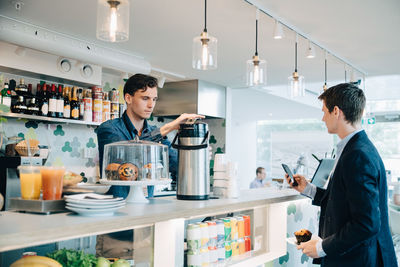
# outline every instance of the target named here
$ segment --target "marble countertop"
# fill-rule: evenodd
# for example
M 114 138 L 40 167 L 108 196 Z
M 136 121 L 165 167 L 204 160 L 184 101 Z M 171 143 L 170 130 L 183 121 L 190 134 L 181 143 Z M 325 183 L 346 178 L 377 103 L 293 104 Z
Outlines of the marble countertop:
M 286 189 L 280 190 L 276 189 L 262 188 L 241 191 L 240 197 L 236 199 L 212 199 L 205 201 L 189 201 L 177 200 L 175 196 L 162 197 L 151 199 L 149 204 L 129 204 L 125 207 L 117 211 L 114 216 L 106 217 L 85 217 L 72 213 L 63 213 L 48 215 L 42 215 L 22 213 L 8 211 L 0 213 L 0 252 L 61 241 L 76 238 L 114 232 L 152 225 L 158 222 L 178 218 L 188 219 L 239 211 L 250 209 L 257 206 L 267 205 L 273 203 L 291 201 L 305 198 L 292 189 Z

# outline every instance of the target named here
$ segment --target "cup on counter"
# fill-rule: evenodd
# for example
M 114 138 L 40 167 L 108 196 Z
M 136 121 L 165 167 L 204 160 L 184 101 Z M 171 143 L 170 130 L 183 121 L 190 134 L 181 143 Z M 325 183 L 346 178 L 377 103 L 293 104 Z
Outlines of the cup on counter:
M 63 186 L 63 179 L 65 171 L 65 167 L 54 167 L 45 166 L 40 169 L 42 178 L 42 182 L 43 200 L 57 200 L 61 199 L 62 192 Z
M 214 172 L 225 172 L 226 170 L 226 164 L 227 162 L 225 154 L 221 153 L 217 153 L 219 154 L 215 154 L 214 161 L 214 166 L 213 168 Z
M 30 166 L 18 166 L 19 176 L 20 177 L 21 195 L 22 199 L 31 200 L 36 200 L 40 198 L 40 193 L 42 185 L 41 171 L 41 166 L 32 166 L 28 165 Z

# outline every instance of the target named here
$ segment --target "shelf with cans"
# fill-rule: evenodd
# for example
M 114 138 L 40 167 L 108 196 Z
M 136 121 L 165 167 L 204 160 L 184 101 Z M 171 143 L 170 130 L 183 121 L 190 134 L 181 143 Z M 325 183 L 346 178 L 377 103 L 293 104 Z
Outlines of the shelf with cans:
M 186 227 L 186 239 L 187 249 L 185 252 L 186 257 L 185 266 L 191 267 L 204 266 L 222 266 L 231 264 L 245 259 L 251 257 L 252 246 L 251 223 L 251 211 L 246 212 L 242 212 L 233 216 L 228 217 L 218 216 L 214 219 L 197 222 L 189 222 Z
M 114 88 L 111 91 L 103 92 L 101 87 L 93 86 L 89 88 L 81 88 L 77 86 L 70 86 L 63 84 L 48 83 L 45 81 L 40 81 L 35 87 L 31 84 L 25 84 L 24 78 L 21 78 L 18 85 L 14 79 L 5 79 L 0 98 L 1 110 L 0 116 L 6 117 L 27 119 L 47 122 L 62 123 L 70 123 L 90 125 L 98 125 L 107 120 L 120 117 L 124 110 L 124 105 L 119 103 L 119 91 Z

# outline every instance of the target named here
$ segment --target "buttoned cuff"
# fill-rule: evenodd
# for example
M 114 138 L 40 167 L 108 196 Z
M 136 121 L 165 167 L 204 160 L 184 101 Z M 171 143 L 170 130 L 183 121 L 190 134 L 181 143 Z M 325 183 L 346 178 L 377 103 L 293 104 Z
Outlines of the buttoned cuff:
M 326 254 L 323 249 L 322 246 L 322 240 L 321 240 L 317 242 L 316 247 L 317 253 L 319 258 L 325 257 L 326 255 Z
M 307 183 L 306 187 L 305 188 L 301 194 L 310 198 L 313 200 L 316 194 L 316 186 L 310 183 Z

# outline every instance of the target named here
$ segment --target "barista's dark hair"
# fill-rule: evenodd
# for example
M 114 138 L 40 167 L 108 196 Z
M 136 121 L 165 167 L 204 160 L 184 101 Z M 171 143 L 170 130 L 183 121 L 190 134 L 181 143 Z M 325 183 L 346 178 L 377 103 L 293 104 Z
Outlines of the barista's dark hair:
M 353 84 L 349 83 L 343 83 L 331 87 L 321 94 L 318 99 L 323 101 L 329 112 L 332 112 L 336 105 L 344 114 L 346 120 L 353 125 L 361 120 L 366 103 L 366 99 L 364 93 L 360 88 Z
M 151 76 L 143 74 L 136 74 L 132 76 L 131 76 L 126 82 L 124 86 L 123 93 L 124 95 L 128 93 L 129 94 L 133 96 L 134 95 L 136 91 L 141 90 L 146 91 L 148 87 L 149 88 L 157 87 L 158 86 L 157 81 L 157 79 Z
M 258 174 L 262 172 L 263 169 L 264 171 L 264 168 L 262 167 L 258 167 L 256 170 L 256 174 Z

